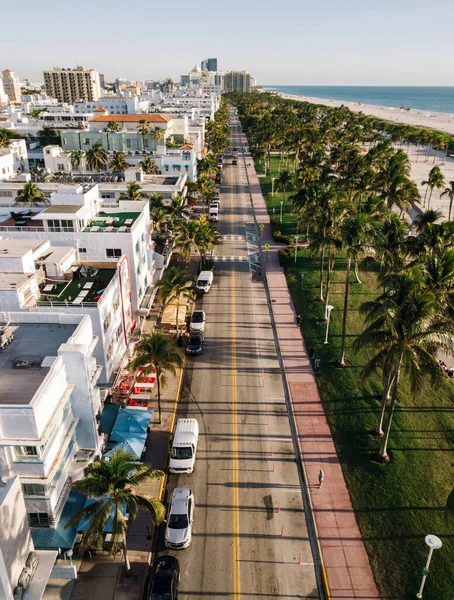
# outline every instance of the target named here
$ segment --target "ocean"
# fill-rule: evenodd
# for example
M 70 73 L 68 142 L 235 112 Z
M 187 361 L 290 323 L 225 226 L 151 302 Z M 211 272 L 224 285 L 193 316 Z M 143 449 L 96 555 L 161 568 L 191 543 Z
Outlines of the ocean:
M 415 87 L 393 86 L 389 87 L 355 86 L 262 86 L 266 91 L 336 100 L 358 102 L 385 107 L 404 107 L 423 110 L 431 112 L 454 113 L 454 87 Z

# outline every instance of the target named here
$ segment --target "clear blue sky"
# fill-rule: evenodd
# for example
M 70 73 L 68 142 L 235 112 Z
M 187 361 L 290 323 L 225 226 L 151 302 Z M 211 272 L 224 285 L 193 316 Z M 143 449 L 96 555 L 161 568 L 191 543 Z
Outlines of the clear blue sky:
M 144 0 L 85 0 L 44 3 L 33 0 L 5 1 L 1 11 L 0 69 L 13 69 L 19 76 L 42 81 L 42 70 L 53 66 L 70 67 L 81 64 L 96 68 L 110 80 L 117 76 L 135 79 L 156 79 L 169 75 L 177 76 L 188 71 L 194 63 L 208 57 L 218 57 L 220 69 L 247 69 L 262 84 L 327 85 L 454 85 L 454 41 L 451 30 L 454 19 L 454 0 L 233 0 L 156 2 Z

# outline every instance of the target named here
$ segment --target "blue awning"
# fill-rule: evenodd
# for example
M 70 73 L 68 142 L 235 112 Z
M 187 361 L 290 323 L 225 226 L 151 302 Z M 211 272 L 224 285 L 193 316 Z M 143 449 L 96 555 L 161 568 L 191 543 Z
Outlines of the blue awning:
M 119 411 L 108 442 L 109 450 L 106 452 L 105 457 L 111 457 L 113 450 L 119 446 L 136 456 L 138 460 L 140 459 L 146 443 L 148 432 L 148 428 L 153 411 L 140 409 L 128 408 L 124 408 Z
M 111 438 L 108 443 L 110 448 L 104 455 L 105 458 L 111 458 L 114 451 L 118 448 L 122 448 L 129 453 L 134 455 L 139 460 L 140 460 L 146 444 L 147 437 L 147 433 L 129 433 L 129 434 L 117 432 L 116 433 L 112 432 Z
M 120 404 L 105 404 L 102 411 L 100 419 L 100 426 L 103 433 L 110 435 L 116 420 L 120 408 Z
M 104 533 L 112 533 L 112 527 L 114 518 L 115 510 L 115 506 L 112 506 L 111 512 L 109 517 L 104 527 Z M 89 528 L 90 518 L 82 518 L 77 526 L 77 532 L 80 533 L 84 532 Z M 95 498 L 88 498 L 84 504 L 84 508 L 99 500 Z M 127 517 L 126 507 L 121 507 L 120 510 L 123 516 Z M 105 497 L 106 503 L 109 498 Z

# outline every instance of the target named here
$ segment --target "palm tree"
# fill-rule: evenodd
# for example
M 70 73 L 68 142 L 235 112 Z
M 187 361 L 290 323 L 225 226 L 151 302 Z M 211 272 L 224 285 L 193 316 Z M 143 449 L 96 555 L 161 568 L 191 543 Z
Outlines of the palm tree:
M 358 213 L 349 217 L 343 224 L 341 233 L 343 241 L 346 247 L 347 257 L 347 264 L 344 297 L 342 332 L 341 345 L 341 355 L 339 362 L 339 366 L 346 366 L 345 357 L 345 348 L 348 305 L 351 266 L 352 260 L 356 261 L 365 254 L 370 246 L 371 239 L 374 229 L 368 214 Z
M 101 143 L 95 143 L 86 153 L 86 162 L 89 169 L 92 170 L 101 171 L 106 165 L 108 160 L 108 156 L 107 152 L 103 147 Z
M 120 151 L 118 152 L 114 152 L 113 156 L 109 163 L 109 168 L 114 172 L 124 172 L 129 166 L 124 153 Z
M 377 431 L 383 438 L 378 458 L 382 460 L 388 460 L 387 449 L 395 407 L 398 399 L 399 383 L 402 372 L 407 374 L 414 394 L 422 387 L 425 375 L 429 376 L 433 385 L 442 382 L 443 373 L 435 355 L 439 349 L 452 354 L 451 341 L 454 330 L 453 321 L 440 316 L 439 308 L 434 294 L 424 289 L 419 281 L 406 274 L 398 274 L 393 277 L 390 286 L 377 300 L 363 303 L 360 310 L 366 314 L 367 329 L 354 341 L 354 348 L 358 351 L 364 348 L 373 348 L 376 353 L 364 368 L 363 373 L 366 377 L 380 368 L 383 373 L 384 387 L 379 423 Z M 382 427 L 384 411 L 389 397 L 388 421 L 384 433 Z
M 123 200 L 136 201 L 148 198 L 148 195 L 144 192 L 143 192 L 141 187 L 138 183 L 134 182 L 130 182 L 127 187 L 126 192 L 122 192 L 119 197 L 119 200 Z
M 149 196 L 149 203 L 150 211 L 155 208 L 163 208 L 165 207 L 162 196 L 155 192 L 152 192 Z
M 37 185 L 32 182 L 28 182 L 24 184 L 23 188 L 16 198 L 15 203 L 18 204 L 22 204 L 42 203 L 47 201 L 46 195 Z
M 196 237 L 198 232 L 199 224 L 195 221 L 188 221 L 181 223 L 178 234 L 175 239 L 175 243 L 181 256 L 183 257 L 187 263 L 190 259 L 193 247 L 196 245 Z
M 12 144 L 12 140 L 10 136 L 7 131 L 8 130 L 2 129 L 0 129 L 0 148 L 10 148 Z
M 119 548 L 123 549 L 126 569 L 129 573 L 131 569 L 128 556 L 127 543 L 127 534 L 128 524 L 134 522 L 140 509 L 144 510 L 149 514 L 154 525 L 160 524 L 165 516 L 165 507 L 158 499 L 145 494 L 141 494 L 139 490 L 140 486 L 151 480 L 155 480 L 164 476 L 161 471 L 151 470 L 143 463 L 137 461 L 133 455 L 120 447 L 114 450 L 110 460 L 102 459 L 93 463 L 87 468 L 85 477 L 73 483 L 73 487 L 94 501 L 80 510 L 66 523 L 65 527 L 69 527 L 83 519 L 88 519 L 88 528 L 83 534 L 81 541 L 81 546 L 98 548 L 103 546 L 104 529 L 109 519 L 113 516 L 112 527 L 112 541 L 110 549 L 111 554 L 115 554 Z
M 287 171 L 281 171 L 278 177 L 275 182 L 275 186 L 277 190 L 282 188 L 283 192 L 284 200 L 285 202 L 285 195 L 287 187 L 290 185 L 292 178 L 289 172 Z
M 111 132 L 116 132 L 120 131 L 120 126 L 118 122 L 114 121 L 110 121 L 107 125 L 107 130 Z
M 144 376 L 156 371 L 157 394 L 159 423 L 161 423 L 161 390 L 165 385 L 167 371 L 176 376 L 176 369 L 182 367 L 183 363 L 183 357 L 175 348 L 170 341 L 157 331 L 143 337 L 136 348 L 136 354 L 130 363 L 130 368 L 136 369 L 144 367 Z
M 430 189 L 430 193 L 428 201 L 428 205 L 427 208 L 430 208 L 430 202 L 434 188 L 441 189 L 445 182 L 444 177 L 439 167 L 437 165 L 431 169 L 429 173 L 428 180 L 423 181 L 421 184 L 427 186 L 426 191 L 424 199 L 424 207 L 428 190 Z
M 186 199 L 180 192 L 173 197 L 169 206 L 169 210 L 172 217 L 178 220 L 187 219 L 189 218 L 190 212 L 189 208 L 187 204 Z
M 144 151 L 145 147 L 144 140 L 145 142 L 145 137 L 149 132 L 150 127 L 150 123 L 149 121 L 145 119 L 141 119 L 137 128 L 138 133 L 142 136 L 142 151 Z
M 163 225 L 165 225 L 169 218 L 169 213 L 167 209 L 163 206 L 164 207 L 157 207 L 153 208 L 150 212 L 150 217 L 157 232 L 159 236 L 162 232 Z
M 445 195 L 447 195 L 449 199 L 449 206 L 448 221 L 451 221 L 451 216 L 452 206 L 454 198 L 454 181 L 450 181 L 449 183 L 449 187 L 446 187 L 444 191 L 442 193 L 440 197 L 442 197 Z
M 154 140 L 158 142 L 163 139 L 165 135 L 165 131 L 163 128 L 157 127 L 153 130 L 152 135 Z
M 85 154 L 82 150 L 76 150 L 71 152 L 70 157 L 71 164 L 73 169 L 75 170 L 79 170 L 83 161 Z
M 149 157 L 145 157 L 143 161 L 140 162 L 140 164 L 144 173 L 149 174 L 157 174 L 159 170 L 155 161 L 155 160 Z
M 61 145 L 61 140 L 59 132 L 54 128 L 48 126 L 44 126 L 43 129 L 39 130 L 36 135 L 42 147 L 49 145 Z
M 173 301 L 176 303 L 176 333 L 178 336 L 179 330 L 179 310 L 182 300 L 192 300 L 194 296 L 194 278 L 190 272 L 186 269 L 179 268 L 174 266 L 166 270 L 162 278 L 156 283 L 156 287 L 160 290 L 160 296 L 164 303 L 166 305 Z

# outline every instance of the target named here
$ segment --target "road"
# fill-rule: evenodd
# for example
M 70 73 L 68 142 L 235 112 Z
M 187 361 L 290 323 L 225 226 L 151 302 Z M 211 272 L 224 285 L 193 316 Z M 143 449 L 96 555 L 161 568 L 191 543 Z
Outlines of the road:
M 169 476 L 167 498 L 174 487 L 191 487 L 195 496 L 195 515 L 192 544 L 188 549 L 173 553 L 179 558 L 181 571 L 179 599 L 211 598 L 256 599 L 279 598 L 318 598 L 312 554 L 306 527 L 301 488 L 277 356 L 263 282 L 255 273 L 258 257 L 252 210 L 247 190 L 244 162 L 240 154 L 237 167 L 227 158 L 223 171 L 220 217 L 217 227 L 224 240 L 218 248 L 214 271 L 214 284 L 202 304 L 207 316 L 203 355 L 188 359 L 178 416 L 198 418 L 200 434 L 195 470 L 192 475 Z M 158 552 L 166 553 L 161 536 L 158 545 Z M 240 145 L 233 133 L 232 146 Z

